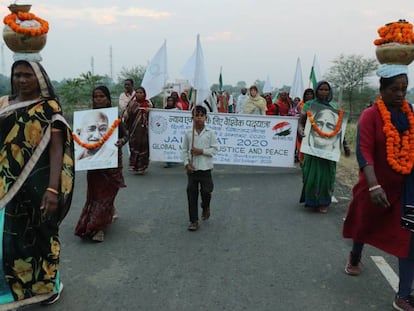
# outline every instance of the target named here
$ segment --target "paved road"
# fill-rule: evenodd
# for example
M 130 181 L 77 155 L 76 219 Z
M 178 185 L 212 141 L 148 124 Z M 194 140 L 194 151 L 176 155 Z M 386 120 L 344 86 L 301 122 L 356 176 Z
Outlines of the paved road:
M 301 186 L 301 175 L 299 169 L 216 166 L 214 172 L 215 190 L 213 194 L 211 218 L 202 224 L 198 232 L 187 232 L 187 212 L 185 191 L 186 177 L 181 165 L 165 169 L 161 163 L 152 163 L 148 175 L 138 176 L 125 172 L 128 187 L 120 192 L 116 202 L 119 218 L 106 233 L 105 243 L 85 242 L 72 234 L 85 198 L 85 173 L 77 174 L 76 187 L 72 208 L 61 228 L 62 252 L 61 273 L 65 288 L 60 301 L 47 309 L 51 311 L 156 310 L 249 310 L 256 311 L 279 310 L 391 310 L 393 291 L 369 257 L 373 255 L 385 256 L 395 270 L 395 260 L 368 246 L 363 258 L 365 272 L 359 277 L 349 277 L 342 272 L 351 243 L 341 238 L 341 228 L 349 193 L 337 193 L 340 202 L 325 215 L 306 211 L 298 202 Z M 29 311 L 45 311 L 45 307 L 30 307 Z

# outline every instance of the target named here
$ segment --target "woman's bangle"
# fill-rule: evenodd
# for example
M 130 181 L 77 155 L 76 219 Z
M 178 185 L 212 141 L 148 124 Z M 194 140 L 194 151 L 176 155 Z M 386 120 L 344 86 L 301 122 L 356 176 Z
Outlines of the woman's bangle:
M 369 191 L 370 192 L 371 192 L 377 189 L 381 188 L 381 185 L 377 184 L 378 185 L 373 186 L 368 189 Z
M 58 195 L 59 193 L 56 189 L 49 187 L 45 189 L 47 190 L 45 191 L 48 191 L 54 194 Z

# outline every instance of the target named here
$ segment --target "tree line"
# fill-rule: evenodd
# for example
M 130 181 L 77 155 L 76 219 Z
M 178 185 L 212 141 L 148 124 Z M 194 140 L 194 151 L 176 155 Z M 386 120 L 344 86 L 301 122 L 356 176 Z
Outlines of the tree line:
M 332 61 L 333 65 L 328 70 L 323 79 L 329 82 L 333 88 L 334 94 L 334 100 L 342 104 L 345 110 L 349 111 L 352 118 L 357 118 L 363 109 L 376 100 L 378 93 L 378 87 L 370 84 L 368 80 L 374 77 L 378 64 L 374 58 L 365 58 L 360 55 L 341 55 Z M 134 80 L 134 86 L 140 86 L 146 70 L 145 66 L 138 65 L 131 68 L 122 68 L 115 82 L 108 76 L 95 75 L 90 72 L 82 73 L 76 78 L 59 81 L 51 81 L 54 87 L 64 108 L 65 115 L 71 119 L 74 111 L 86 109 L 90 108 L 92 90 L 99 85 L 105 85 L 110 89 L 114 105 L 118 104 L 119 95 L 123 90 L 123 83 L 125 79 L 130 78 Z M 240 81 L 233 85 L 224 85 L 223 89 L 233 94 L 236 99 L 240 93 L 240 89 L 247 86 L 246 81 Z M 10 78 L 0 74 L 0 94 L 10 94 Z M 151 100 L 157 108 L 161 108 L 163 103 L 164 98 L 160 95 Z M 407 100 L 413 104 L 414 99 L 414 88 L 411 88 L 407 94 Z M 259 91 L 263 90 L 264 80 L 257 79 L 254 84 L 258 87 Z M 290 91 L 290 86 L 285 85 L 276 89 L 279 91 Z M 219 86 L 218 82 L 211 85 L 211 89 L 218 91 Z

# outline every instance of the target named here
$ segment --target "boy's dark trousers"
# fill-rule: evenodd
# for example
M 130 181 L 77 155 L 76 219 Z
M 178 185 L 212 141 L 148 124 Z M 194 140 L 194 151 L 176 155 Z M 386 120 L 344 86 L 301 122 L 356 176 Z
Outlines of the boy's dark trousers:
M 211 196 L 214 186 L 211 173 L 211 170 L 207 170 L 203 171 L 199 170 L 192 173 L 187 173 L 188 178 L 187 193 L 189 214 L 190 222 L 198 222 L 198 202 L 199 188 L 200 186 L 201 202 L 201 206 L 203 209 L 207 207 L 208 209 L 210 206 Z

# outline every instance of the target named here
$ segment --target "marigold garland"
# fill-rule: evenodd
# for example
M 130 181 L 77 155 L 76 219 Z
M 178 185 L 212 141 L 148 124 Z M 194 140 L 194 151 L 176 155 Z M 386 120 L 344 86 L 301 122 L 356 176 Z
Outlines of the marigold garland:
M 321 130 L 317 125 L 310 109 L 307 110 L 307 115 L 314 131 L 320 136 L 322 137 L 331 138 L 337 135 L 341 129 L 344 112 L 344 110 L 343 109 L 339 109 L 338 121 L 337 122 L 334 130 L 330 133 L 326 133 Z
M 383 130 L 386 137 L 386 146 L 387 160 L 392 169 L 401 174 L 410 174 L 412 170 L 414 162 L 414 116 L 407 101 L 405 99 L 401 107 L 401 111 L 406 114 L 410 126 L 409 130 L 405 130 L 401 135 L 391 121 L 391 115 L 381 97 L 380 95 L 377 100 L 377 105 L 384 123 Z
M 121 121 L 120 119 L 116 119 L 113 123 L 112 125 L 105 134 L 98 142 L 92 143 L 86 143 L 81 141 L 78 136 L 74 133 L 72 135 L 75 142 L 82 147 L 90 150 L 98 148 L 102 146 L 111 136 L 116 128 L 117 128 Z
M 405 20 L 399 20 L 398 22 L 394 22 L 386 24 L 387 25 L 380 27 L 377 31 L 381 38 L 374 40 L 374 45 L 380 45 L 388 43 L 394 42 L 402 44 L 410 44 L 414 43 L 414 38 L 413 25 Z
M 21 12 L 17 12 L 17 14 L 12 13 L 4 17 L 3 21 L 5 25 L 9 26 L 14 32 L 19 33 L 24 35 L 37 36 L 42 35 L 48 33 L 49 29 L 49 25 L 47 21 L 42 19 L 31 13 Z M 36 28 L 22 27 L 17 23 L 17 19 L 21 21 L 29 20 L 33 20 L 37 21 L 41 26 Z

